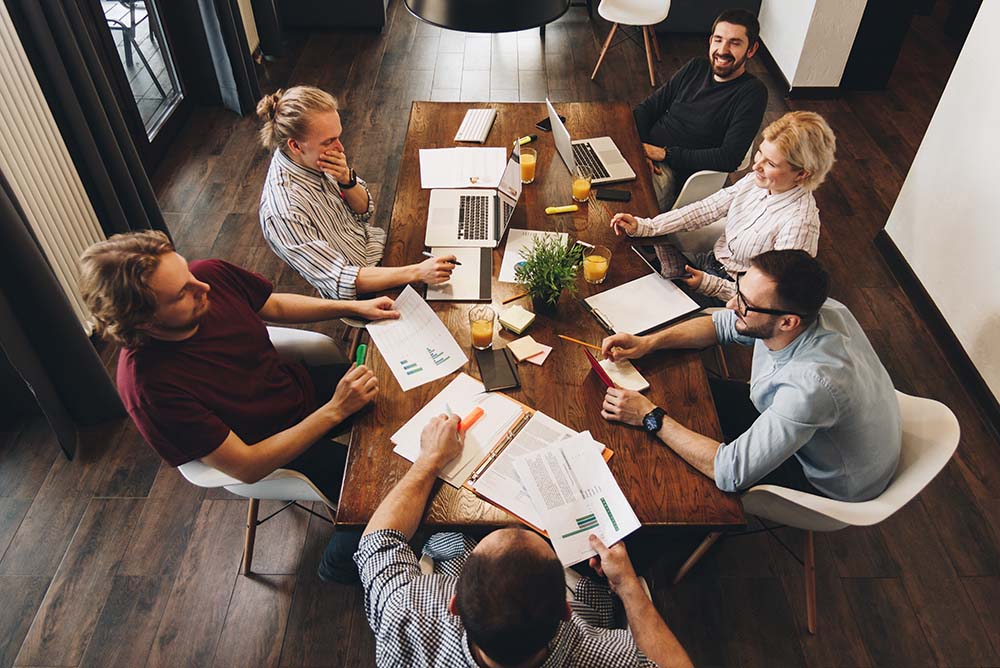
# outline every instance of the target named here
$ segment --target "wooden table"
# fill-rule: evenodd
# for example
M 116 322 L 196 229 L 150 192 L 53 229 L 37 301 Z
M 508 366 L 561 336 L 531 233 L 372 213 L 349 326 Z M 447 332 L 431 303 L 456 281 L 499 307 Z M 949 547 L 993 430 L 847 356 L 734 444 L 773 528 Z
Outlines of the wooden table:
M 580 346 L 556 338 L 561 333 L 598 344 L 606 334 L 576 299 L 564 294 L 555 316 L 538 316 L 528 334 L 555 348 L 543 366 L 520 363 L 521 388 L 507 393 L 578 431 L 588 430 L 616 453 L 608 463 L 645 529 L 677 526 L 724 527 L 745 523 L 739 497 L 721 492 L 716 485 L 656 439 L 638 428 L 606 422 L 600 415 L 604 387 L 592 372 Z M 555 105 L 575 138 L 611 135 L 638 176 L 638 180 L 614 186 L 632 191 L 631 203 L 599 203 L 593 199 L 576 213 L 546 217 L 544 207 L 570 203 L 570 176 L 557 154 L 551 134 L 538 131 L 533 124 L 547 115 L 544 103 L 494 103 L 498 115 L 486 144 L 510 146 L 515 137 L 538 133 L 539 139 L 530 145 L 539 151 L 535 183 L 525 186 L 510 227 L 569 232 L 570 238 L 607 246 L 614 252 L 605 284 L 592 286 L 579 277 L 580 297 L 588 296 L 648 273 L 648 269 L 630 249 L 628 238 L 615 236 L 608 226 L 609 215 L 620 209 L 647 216 L 655 214 L 655 197 L 629 106 L 619 103 L 580 103 Z M 454 378 L 454 374 L 404 393 L 374 346 L 367 362 L 378 376 L 381 390 L 374 406 L 358 416 L 337 515 L 337 526 L 356 527 L 364 526 L 381 500 L 408 469 L 411 463 L 392 452 L 391 435 Z M 420 188 L 418 148 L 454 147 L 453 136 L 470 104 L 415 102 L 412 107 L 383 265 L 394 266 L 420 261 L 430 192 Z M 698 353 L 674 351 L 656 354 L 636 362 L 636 366 L 652 385 L 647 396 L 681 423 L 698 432 L 722 438 L 702 362 Z M 426 512 L 424 526 L 434 529 L 483 530 L 512 523 L 511 516 L 467 491 L 439 483 Z M 429 302 L 470 356 L 464 371 L 478 379 L 478 369 L 472 355 L 467 316 L 471 303 Z M 497 282 L 504 244 L 494 251 L 493 305 L 522 291 L 517 285 Z M 518 338 L 504 329 L 495 339 L 495 345 Z M 519 302 L 530 309 L 530 299 Z

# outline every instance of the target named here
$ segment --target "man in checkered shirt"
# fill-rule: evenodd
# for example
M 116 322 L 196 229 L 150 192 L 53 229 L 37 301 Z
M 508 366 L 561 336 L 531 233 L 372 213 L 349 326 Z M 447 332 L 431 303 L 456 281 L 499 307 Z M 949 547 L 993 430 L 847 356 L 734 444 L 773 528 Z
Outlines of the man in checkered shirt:
M 691 666 L 689 658 L 649 599 L 621 543 L 607 549 L 594 535 L 590 542 L 599 554 L 590 563 L 611 587 L 584 578 L 575 584 L 575 602 L 567 603 L 563 568 L 549 544 L 535 533 L 521 528 L 498 529 L 478 543 L 457 534 L 433 536 L 425 552 L 435 557 L 435 573 L 423 576 L 416 555 L 407 543 L 416 531 L 438 474 L 462 449 L 458 431 L 459 418 L 441 415 L 431 420 L 422 432 L 420 456 L 380 505 L 367 526 L 355 556 L 365 593 L 366 614 L 376 637 L 376 661 L 379 666 L 448 666 L 525 668 L 540 666 Z M 611 629 L 611 590 L 622 600 L 630 629 Z

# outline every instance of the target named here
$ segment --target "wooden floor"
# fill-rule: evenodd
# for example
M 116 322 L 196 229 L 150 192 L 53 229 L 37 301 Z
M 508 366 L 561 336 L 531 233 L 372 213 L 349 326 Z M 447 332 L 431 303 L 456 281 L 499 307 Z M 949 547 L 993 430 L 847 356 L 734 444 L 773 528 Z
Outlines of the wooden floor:
M 767 121 L 792 108 L 817 110 L 826 116 L 838 135 L 838 164 L 817 194 L 823 225 L 820 256 L 834 271 L 836 296 L 853 308 L 901 390 L 942 400 L 957 413 L 964 434 L 956 457 L 918 499 L 882 525 L 817 536 L 819 628 L 816 636 L 806 634 L 801 569 L 776 541 L 761 533 L 723 540 L 680 586 L 670 589 L 668 578 L 701 536 L 681 533 L 663 542 L 661 559 L 651 571 L 655 602 L 699 666 L 1000 666 L 1000 440 L 988 428 L 870 242 L 886 219 L 957 56 L 958 46 L 942 35 L 943 1 L 934 17 L 916 17 L 889 91 L 851 94 L 837 101 L 788 102 L 758 61 L 751 68 L 772 89 Z M 259 530 L 254 577 L 239 577 L 245 502 L 189 486 L 123 423 L 92 431 L 78 461 L 67 462 L 44 425 L 31 421 L 0 434 L 0 666 L 323 666 L 372 665 L 373 649 L 358 588 L 319 583 L 314 568 L 331 529 L 303 513 L 285 513 Z M 608 27 L 576 8 L 549 29 L 543 46 L 537 32 L 489 37 L 450 33 L 418 23 L 394 0 L 385 32 L 327 32 L 293 36 L 289 56 L 262 71 L 264 90 L 293 83 L 314 83 L 337 93 L 343 103 L 346 146 L 358 172 L 373 185 L 380 224 L 388 221 L 410 101 L 419 99 L 462 100 L 639 100 L 650 91 L 642 54 L 630 44 L 610 54 L 596 83 L 587 80 Z M 198 110 L 153 180 L 180 250 L 190 258 L 218 256 L 262 272 L 284 290 L 308 290 L 306 284 L 272 255 L 261 238 L 255 211 L 269 156 L 255 147 L 256 122 L 214 109 Z M 662 35 L 661 81 L 688 58 L 705 52 L 704 38 Z M 778 536 L 798 551 L 800 536 L 784 529 Z

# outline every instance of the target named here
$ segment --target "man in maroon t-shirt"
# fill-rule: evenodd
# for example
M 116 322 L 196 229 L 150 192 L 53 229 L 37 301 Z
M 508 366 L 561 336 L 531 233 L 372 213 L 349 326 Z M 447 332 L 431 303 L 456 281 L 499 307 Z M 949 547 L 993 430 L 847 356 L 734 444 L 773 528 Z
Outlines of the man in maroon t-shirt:
M 390 298 L 346 302 L 272 292 L 272 284 L 262 277 L 220 260 L 188 262 L 175 252 L 167 237 L 158 231 L 115 236 L 90 247 L 82 256 L 81 290 L 101 332 L 122 345 L 117 374 L 118 390 L 139 431 L 167 462 L 175 467 L 196 459 L 248 484 L 258 481 L 281 466 L 305 473 L 330 499 L 338 499 L 347 449 L 323 437 L 375 398 L 379 382 L 366 366 L 307 367 L 281 360 L 269 338 L 265 323 L 302 324 L 351 315 L 371 320 L 398 317 Z M 357 578 L 351 559 L 358 538 L 357 534 L 335 534 L 321 564 L 320 577 L 342 580 Z

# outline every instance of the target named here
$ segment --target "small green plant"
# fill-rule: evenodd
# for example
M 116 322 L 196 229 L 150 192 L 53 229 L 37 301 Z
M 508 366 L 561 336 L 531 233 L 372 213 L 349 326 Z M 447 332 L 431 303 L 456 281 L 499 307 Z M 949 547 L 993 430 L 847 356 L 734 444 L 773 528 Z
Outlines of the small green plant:
M 524 286 L 535 302 L 554 307 L 563 291 L 567 290 L 574 295 L 577 290 L 576 279 L 579 268 L 582 262 L 582 247 L 576 244 L 567 245 L 566 241 L 560 237 L 547 235 L 535 238 L 532 247 L 521 250 L 521 256 L 525 259 L 515 267 L 515 279 Z

